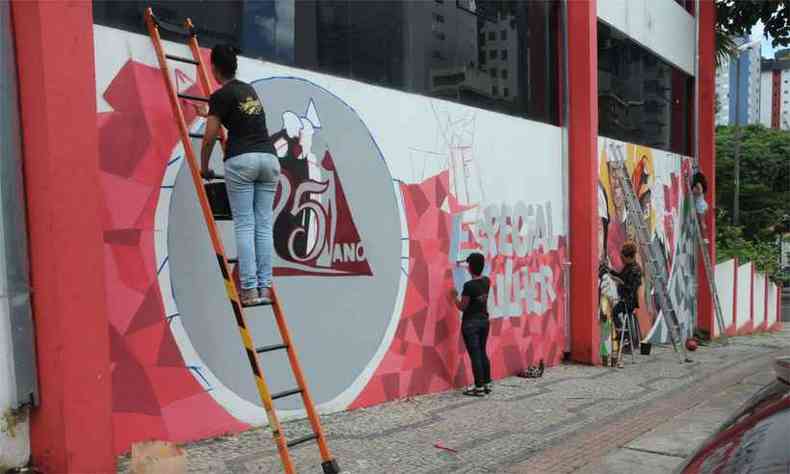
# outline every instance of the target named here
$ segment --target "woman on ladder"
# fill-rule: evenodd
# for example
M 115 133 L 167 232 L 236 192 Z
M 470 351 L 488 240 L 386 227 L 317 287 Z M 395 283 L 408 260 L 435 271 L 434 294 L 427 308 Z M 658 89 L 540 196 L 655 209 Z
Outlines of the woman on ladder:
M 240 294 L 241 304 L 246 306 L 271 302 L 273 238 L 273 202 L 280 171 L 279 161 L 272 153 L 263 107 L 253 87 L 235 78 L 237 67 L 237 51 L 229 45 L 218 45 L 213 48 L 211 54 L 211 64 L 214 77 L 222 86 L 210 96 L 208 110 L 201 110 L 199 114 L 207 117 L 205 133 L 201 153 L 201 173 L 205 179 L 217 178 L 208 163 L 221 125 L 229 131 L 225 154 L 224 168 L 228 195 L 234 222 L 241 289 Z

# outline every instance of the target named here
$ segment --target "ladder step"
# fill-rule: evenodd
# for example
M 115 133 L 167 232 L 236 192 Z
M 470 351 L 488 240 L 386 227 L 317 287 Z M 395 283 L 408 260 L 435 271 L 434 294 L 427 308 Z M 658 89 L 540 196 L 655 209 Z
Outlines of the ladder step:
M 242 306 L 245 308 L 259 307 L 266 306 L 270 306 L 273 304 L 270 302 L 260 302 L 262 303 L 250 304 L 243 304 Z
M 287 447 L 291 448 L 292 447 L 308 442 L 312 440 L 315 440 L 319 437 L 314 433 L 300 438 L 295 439 L 291 441 L 287 442 Z
M 199 62 L 193 59 L 172 55 L 167 54 L 164 56 L 168 59 L 181 62 L 197 65 L 199 64 Z
M 282 349 L 286 349 L 288 348 L 288 344 L 275 344 L 277 345 L 272 345 L 264 346 L 256 348 L 256 352 L 259 354 L 273 351 Z
M 191 100 L 195 101 L 208 102 L 209 100 L 208 98 L 189 95 L 187 94 L 180 94 L 179 92 L 178 97 L 187 100 Z
M 152 14 L 151 16 L 154 21 L 156 25 L 159 29 L 167 31 L 171 33 L 179 35 L 186 38 L 190 38 L 195 35 L 194 29 L 188 29 L 182 26 L 177 25 L 160 19 Z
M 215 221 L 233 221 L 233 217 L 231 215 L 223 214 L 214 214 L 214 217 L 213 215 Z
M 204 138 L 204 136 L 203 134 L 193 133 L 189 133 L 189 135 L 191 138 L 202 139 Z
M 302 393 L 302 389 L 297 388 L 276 393 L 271 396 L 272 400 L 275 400 L 289 396 Z
M 228 264 L 236 264 L 238 263 L 238 259 L 236 258 L 228 258 L 227 261 Z

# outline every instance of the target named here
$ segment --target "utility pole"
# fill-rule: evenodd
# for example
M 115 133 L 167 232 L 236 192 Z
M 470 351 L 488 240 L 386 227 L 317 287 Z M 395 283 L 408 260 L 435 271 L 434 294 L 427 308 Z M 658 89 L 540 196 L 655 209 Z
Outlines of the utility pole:
M 734 192 L 732 222 L 733 226 L 737 226 L 739 222 L 739 206 L 740 184 L 740 158 L 741 140 L 740 107 L 740 99 L 739 95 L 740 87 L 741 68 L 740 57 L 743 51 L 747 50 L 753 46 L 761 43 L 761 40 L 755 40 L 737 47 L 735 51 L 736 69 L 735 108 L 735 134 L 734 157 L 734 183 L 735 187 Z M 748 99 L 748 86 L 747 88 L 747 101 Z M 747 123 L 748 121 L 748 109 L 747 111 Z

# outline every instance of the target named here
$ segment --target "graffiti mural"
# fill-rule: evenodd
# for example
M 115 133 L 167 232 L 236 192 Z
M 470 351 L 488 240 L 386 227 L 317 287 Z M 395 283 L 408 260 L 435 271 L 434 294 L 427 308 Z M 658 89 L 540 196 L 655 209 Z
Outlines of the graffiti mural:
M 511 375 L 543 359 L 548 366 L 559 362 L 565 345 L 567 232 L 562 216 L 561 131 L 556 127 L 240 57 L 238 77 L 253 84 L 262 101 L 276 153 L 284 171 L 275 196 L 275 279 L 313 396 L 322 412 L 359 408 L 402 397 L 451 389 L 469 383 L 471 372 L 460 335 L 460 314 L 447 303 L 446 292 L 466 277 L 456 263 L 473 250 L 487 255 L 492 319 L 489 354 L 495 378 Z M 116 450 L 123 452 L 137 439 L 187 441 L 239 430 L 265 422 L 191 182 L 149 38 L 96 25 L 95 33 L 98 116 L 104 208 L 108 299 L 112 301 L 110 317 Z M 279 343 L 272 317 L 264 308 L 247 312 L 248 324 L 258 346 Z M 289 389 L 293 385 L 286 360 L 265 359 L 262 366 L 272 391 Z M 180 92 L 199 96 L 193 68 L 173 72 Z M 284 418 L 303 416 L 298 401 L 277 400 L 277 408 Z M 235 256 L 231 225 L 219 224 L 228 256 Z M 187 106 L 185 119 L 194 134 L 205 125 Z M 173 54 L 186 54 L 183 46 L 168 44 Z
M 696 321 L 695 283 L 696 277 L 693 211 L 691 198 L 687 196 L 683 180 L 688 179 L 691 168 L 691 159 L 679 155 L 613 140 L 601 138 L 599 142 L 599 184 L 598 189 L 599 237 L 602 259 L 601 265 L 617 269 L 621 268 L 620 249 L 624 242 L 635 237 L 635 232 L 626 221 L 623 191 L 620 184 L 610 175 L 609 162 L 624 161 L 633 187 L 643 212 L 643 217 L 655 245 L 662 249 L 664 261 L 669 274 L 669 293 L 684 334 L 691 335 Z M 668 343 L 669 337 L 646 266 L 639 256 L 638 261 L 644 272 L 643 285 L 639 292 L 639 308 L 637 315 L 643 339 L 656 343 Z M 599 274 L 601 341 L 601 354 L 607 357 L 614 349 L 610 341 L 612 308 L 617 301 L 616 283 L 602 270 Z

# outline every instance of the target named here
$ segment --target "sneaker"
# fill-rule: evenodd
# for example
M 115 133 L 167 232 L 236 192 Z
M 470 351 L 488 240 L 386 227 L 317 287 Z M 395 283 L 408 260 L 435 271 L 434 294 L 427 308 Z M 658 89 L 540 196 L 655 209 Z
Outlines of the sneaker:
M 272 302 L 271 288 L 259 288 L 258 290 L 259 292 L 261 303 L 266 304 L 271 304 Z
M 491 393 L 492 391 L 492 385 L 489 383 L 488 383 L 484 385 L 483 390 L 486 395 Z
M 471 386 L 462 392 L 462 394 L 468 396 L 481 397 L 485 396 L 485 392 L 483 387 L 479 387 Z
M 240 298 L 242 306 L 248 306 L 260 304 L 263 302 L 259 295 L 258 291 L 255 287 L 251 289 L 242 289 L 240 292 Z

